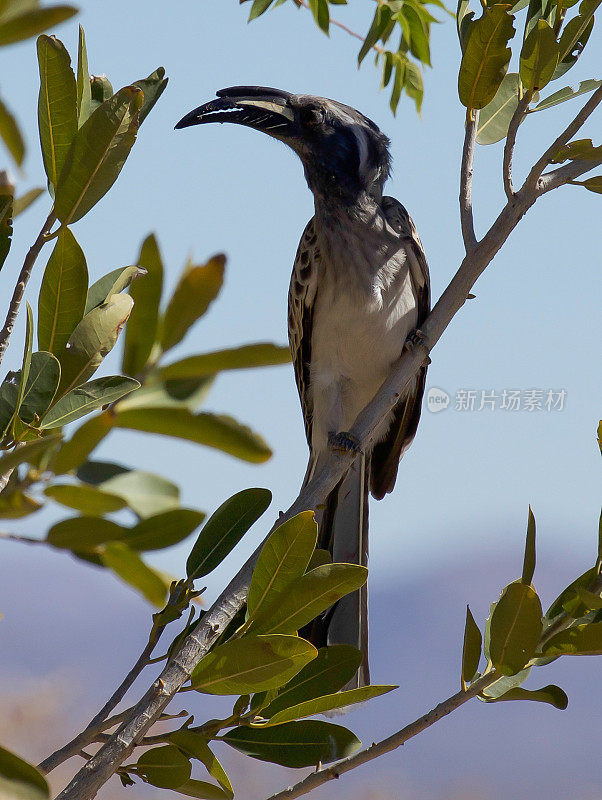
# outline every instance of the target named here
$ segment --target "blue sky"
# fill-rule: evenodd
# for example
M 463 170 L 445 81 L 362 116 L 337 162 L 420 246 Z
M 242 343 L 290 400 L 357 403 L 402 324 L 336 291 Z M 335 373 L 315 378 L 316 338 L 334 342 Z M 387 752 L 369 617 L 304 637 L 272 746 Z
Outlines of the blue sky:
M 357 42 L 334 28 L 330 40 L 317 30 L 308 13 L 288 4 L 247 26 L 248 7 L 231 0 L 190 0 L 169 6 L 137 0 L 84 3 L 78 19 L 86 29 L 91 72 L 107 73 L 116 89 L 164 65 L 170 78 L 168 89 L 144 127 L 124 171 L 108 197 L 72 229 L 85 250 L 93 278 L 135 259 L 142 238 L 152 230 L 158 234 L 171 288 L 188 254 L 201 262 L 217 251 L 228 254 L 226 284 L 219 300 L 172 355 L 180 356 L 258 340 L 286 342 L 286 299 L 291 267 L 299 237 L 312 212 L 312 200 L 296 157 L 282 145 L 245 128 L 225 125 L 173 131 L 175 121 L 223 87 L 247 82 L 328 96 L 355 106 L 370 117 L 391 137 L 394 172 L 386 191 L 401 200 L 413 216 L 429 259 L 435 300 L 454 274 L 462 255 L 457 196 L 464 113 L 456 94 L 459 51 L 453 22 L 448 18 L 432 30 L 433 69 L 426 72 L 422 118 L 417 117 L 412 102 L 404 98 L 394 119 L 370 57 L 356 70 Z M 587 566 L 594 556 L 599 499 L 600 459 L 594 435 L 599 415 L 600 270 L 599 227 L 601 197 L 568 186 L 540 200 L 474 288 L 477 299 L 465 305 L 433 353 L 427 386 L 443 388 L 453 398 L 448 409 L 435 415 L 425 408 L 416 441 L 402 462 L 395 494 L 372 506 L 372 580 L 395 581 L 448 562 L 465 561 L 478 552 L 514 548 L 519 569 L 528 503 L 532 504 L 538 523 L 540 551 L 561 559 L 569 552 Z M 306 467 L 306 445 L 291 368 L 283 367 L 219 377 L 206 408 L 232 414 L 263 434 L 274 449 L 274 458 L 264 466 L 251 466 L 189 443 L 121 431 L 112 434 L 94 455 L 167 474 L 182 486 L 183 503 L 210 511 L 236 490 L 255 485 L 269 487 L 275 495 L 269 518 L 293 501 Z M 43 183 L 36 125 L 38 78 L 34 42 L 3 48 L 3 96 L 23 124 L 30 145 L 20 189 Z M 563 412 L 455 411 L 454 396 L 463 389 L 481 391 L 565 389 L 566 399 Z M 503 203 L 500 145 L 478 149 L 474 187 L 477 235 L 482 234 Z M 516 168 L 520 176 L 578 108 L 579 100 L 529 118 L 520 132 Z M 22 259 L 47 213 L 48 199 L 42 199 L 15 223 L 15 243 L 2 275 L 2 294 L 8 293 Z M 587 55 L 554 89 L 598 75 L 596 32 Z M 367 31 L 373 4 L 354 2 L 350 8 L 334 7 L 333 13 L 359 31 Z M 260 524 L 212 579 L 216 589 L 267 529 Z M 180 574 L 187 549 L 183 545 L 153 559 L 164 569 Z M 38 514 L 12 527 L 42 535 L 50 515 Z M 71 21 L 55 31 L 74 55 L 76 51 L 77 25 Z M 46 257 L 43 253 L 27 293 L 33 305 Z M 21 326 L 14 336 L 9 368 L 17 364 L 22 339 Z M 600 114 L 583 132 L 591 137 L 599 127 Z M 107 372 L 118 369 L 117 358 L 108 358 Z

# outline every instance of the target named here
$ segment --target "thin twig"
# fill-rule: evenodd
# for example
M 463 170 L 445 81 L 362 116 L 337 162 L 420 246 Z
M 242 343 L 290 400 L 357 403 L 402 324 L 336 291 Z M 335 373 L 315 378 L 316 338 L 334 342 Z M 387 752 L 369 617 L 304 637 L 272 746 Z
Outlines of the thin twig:
M 479 111 L 470 109 L 467 113 L 460 179 L 460 207 L 461 227 L 465 248 L 467 254 L 473 250 L 476 245 L 472 204 L 472 184 L 475 144 Z
M 577 115 L 544 153 L 532 168 L 523 186 L 534 189 L 539 188 L 542 193 L 556 187 L 556 184 L 547 188 L 538 184 L 544 170 L 562 147 L 564 147 L 579 130 L 602 101 L 602 85 L 593 94 Z M 592 168 L 598 165 L 593 162 L 590 162 Z M 565 174 L 571 174 L 569 169 Z M 577 174 L 583 174 L 583 170 Z M 557 170 L 556 175 L 561 171 Z
M 29 250 L 24 260 L 23 266 L 19 274 L 17 281 L 9 306 L 4 326 L 0 332 L 0 364 L 2 360 L 10 339 L 18 313 L 21 302 L 35 262 L 43 246 L 47 240 L 46 237 L 56 220 L 55 213 L 51 211 L 35 241 Z
M 28 544 L 39 545 L 48 545 L 49 543 L 45 540 L 39 539 L 32 537 L 21 535 L 5 532 L 0 532 L 0 539 Z
M 333 779 L 337 779 L 343 774 L 398 748 L 477 695 L 500 677 L 494 671 L 475 681 L 468 689 L 459 691 L 436 706 L 429 712 L 385 739 L 368 747 L 351 756 L 328 767 L 312 773 L 296 784 L 272 796 L 267 800 L 292 800 L 306 794 Z
M 512 173 L 512 163 L 514 150 L 518 128 L 524 119 L 533 95 L 533 91 L 529 89 L 520 99 L 510 122 L 505 143 L 503 157 L 503 182 L 506 195 L 508 200 L 512 200 L 514 196 L 514 191 Z
M 365 37 L 358 33 L 339 21 L 330 17 L 330 24 L 337 27 L 363 43 L 365 41 Z M 311 11 L 311 8 L 307 0 L 295 0 L 296 3 L 306 9 Z M 373 49 L 378 53 L 382 55 L 386 52 L 384 48 L 376 44 L 373 44 L 371 49 Z

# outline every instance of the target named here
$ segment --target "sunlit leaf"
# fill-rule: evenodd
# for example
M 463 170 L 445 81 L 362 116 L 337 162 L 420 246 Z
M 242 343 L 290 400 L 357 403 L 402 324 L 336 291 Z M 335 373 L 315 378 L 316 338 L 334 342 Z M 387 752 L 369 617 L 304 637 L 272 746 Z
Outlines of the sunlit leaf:
M 164 380 L 196 377 L 204 375 L 211 375 L 226 370 L 245 369 L 289 363 L 291 359 L 289 347 L 285 346 L 279 346 L 269 343 L 258 343 L 189 357 L 161 368 L 160 375 Z M 128 331 L 131 326 L 130 320 Z
M 159 608 L 164 606 L 167 596 L 167 587 L 164 579 L 154 570 L 142 561 L 139 555 L 122 542 L 111 542 L 104 547 L 101 556 L 104 565 L 113 571 L 125 582 L 137 590 L 151 603 Z
M 361 743 L 354 734 L 341 726 L 317 720 L 302 720 L 304 721 L 286 723 L 280 726 L 263 728 L 239 727 L 227 732 L 222 740 L 242 753 L 257 759 L 295 768 L 307 767 L 338 760 L 352 754 L 360 748 Z
M 558 63 L 559 55 L 559 47 L 554 30 L 551 25 L 543 19 L 539 19 L 524 41 L 520 56 L 520 78 L 525 88 L 529 90 L 539 90 L 546 86 L 552 78 Z
M 48 497 L 65 506 L 91 516 L 99 516 L 122 509 L 126 506 L 126 502 L 122 498 L 100 490 L 94 486 L 66 484 L 56 484 L 45 487 L 44 494 Z
M 148 516 L 127 532 L 121 540 L 134 550 L 148 551 L 166 548 L 181 541 L 193 533 L 196 528 L 201 524 L 205 516 L 202 512 L 191 509 L 177 508 Z M 101 486 L 110 485 L 110 480 Z
M 212 515 L 203 527 L 187 560 L 186 568 L 188 577 L 194 580 L 211 572 L 229 553 L 253 524 L 264 512 L 271 501 L 271 491 L 259 488 L 251 488 L 240 492 L 227 499 Z
M 20 418 L 26 423 L 32 423 L 35 416 L 42 417 L 49 407 L 56 393 L 60 379 L 60 366 L 58 361 L 52 354 L 42 351 L 32 353 L 30 369 L 19 411 Z
M 81 127 L 91 114 L 91 89 L 86 46 L 85 35 L 83 27 L 79 25 L 78 50 L 77 79 L 77 99 L 78 121 L 78 127 Z
M 139 383 L 133 379 L 122 376 L 109 376 L 99 378 L 77 387 L 66 394 L 56 403 L 44 417 L 40 426 L 45 429 L 61 427 L 105 405 L 112 403 L 138 387 Z
M 0 519 L 19 519 L 29 515 L 41 509 L 43 505 L 33 498 L 20 490 L 9 492 L 5 488 L 0 494 Z M 0 787 L 0 796 L 3 793 Z
M 50 184 L 56 188 L 70 147 L 77 130 L 77 96 L 76 81 L 71 65 L 70 56 L 62 42 L 53 36 L 42 35 L 38 38 L 37 46 L 40 80 L 40 89 L 38 103 L 38 120 L 40 139 L 45 170 Z
M 53 471 L 57 474 L 68 472 L 80 466 L 104 437 L 111 431 L 114 421 L 113 415 L 108 412 L 104 412 L 88 420 L 77 429 L 69 440 L 63 442 L 52 464 Z
M 145 379 L 142 387 L 119 403 L 118 411 L 122 412 L 140 408 L 157 409 L 168 407 L 173 408 L 184 408 L 191 412 L 196 411 L 205 401 L 214 380 L 213 376 L 194 379 L 186 379 L 164 382 L 157 379 L 156 373 L 150 373 Z
M 193 323 L 206 313 L 209 306 L 218 294 L 222 286 L 225 266 L 225 256 L 220 254 L 213 257 L 204 266 L 188 266 L 182 275 L 166 308 L 163 320 L 161 343 L 164 350 L 168 350 L 182 340 Z
M 46 540 L 55 547 L 59 548 L 85 552 L 110 542 L 120 541 L 130 530 L 110 520 L 90 515 L 83 515 L 62 520 L 54 524 L 48 531 Z
M 0 746 L 0 795 L 7 800 L 47 800 L 50 796 L 50 790 L 47 782 L 43 775 L 31 764 L 25 761 L 15 754 Z
M 550 638 L 543 647 L 542 651 L 545 656 L 572 655 L 602 655 L 602 622 L 596 622 L 577 625 L 561 631 Z
M 593 163 L 602 163 L 602 145 L 598 146 L 594 146 L 591 139 L 583 139 L 570 142 L 559 150 L 551 161 L 551 163 L 561 163 L 567 160 L 581 160 L 590 161 Z
M 557 91 L 537 104 L 530 112 L 531 113 L 549 108 L 586 93 L 591 92 L 598 88 L 602 85 L 602 80 L 589 80 L 580 82 L 579 86 L 575 89 L 569 86 Z
M 61 438 L 59 433 L 53 435 L 42 437 L 33 441 L 24 444 L 3 455 L 0 459 L 0 474 L 4 474 L 20 465 L 36 457 L 41 453 L 54 446 Z
M 151 517 L 179 506 L 179 487 L 171 481 L 161 476 L 141 470 L 131 470 L 122 472 L 103 481 L 98 485 L 101 489 L 118 495 L 126 500 L 129 507 L 142 518 Z
M 511 675 L 520 671 L 535 653 L 542 632 L 542 612 L 540 600 L 532 586 L 516 581 L 505 588 L 493 612 L 490 629 L 490 656 L 494 667 L 504 675 Z
M 13 14 L 3 22 L 0 18 L 0 46 L 11 44 L 34 36 L 67 20 L 77 13 L 78 9 L 74 7 L 65 5 L 54 5 L 56 6 L 24 8 L 22 12 Z
M 317 655 L 316 649 L 308 642 L 295 636 L 274 635 L 262 636 L 248 636 L 229 641 L 217 647 L 204 657 L 194 670 L 191 679 L 192 686 L 198 691 L 211 694 L 227 695 L 262 691 L 280 687 L 286 683 Z
M 136 765 L 138 773 L 144 777 L 146 781 L 157 787 L 175 789 L 189 780 L 191 772 L 191 765 L 189 760 L 175 745 L 165 745 L 148 750 L 139 757 Z
M 233 795 L 225 791 L 220 787 L 214 785 L 207 782 L 194 779 L 190 779 L 172 790 L 180 794 L 188 797 L 199 798 L 202 800 L 231 800 Z
M 517 73 L 508 73 L 504 78 L 493 100 L 480 110 L 477 132 L 477 143 L 484 145 L 493 144 L 505 138 L 507 134 L 510 123 L 518 104 L 519 77 Z
M 1 99 L 0 101 L 0 136 L 18 166 L 22 165 L 26 149 L 24 141 L 17 122 L 14 116 Z
M 520 700 L 526 700 L 546 703 L 551 705 L 558 709 L 563 710 L 567 708 L 568 704 L 568 698 L 565 692 L 559 687 L 555 685 L 548 685 L 536 690 L 528 690 L 521 688 L 516 688 L 510 689 L 504 694 L 490 701 L 494 702 Z
M 399 687 L 392 685 L 370 685 L 318 697 L 289 707 L 275 714 L 270 718 L 268 723 L 261 723 L 261 727 L 276 725 L 319 714 L 327 713 L 334 710 L 346 708 L 354 704 L 364 702 L 387 693 Z
M 175 744 L 179 748 L 187 755 L 196 759 L 203 763 L 210 775 L 217 780 L 224 791 L 226 797 L 233 798 L 234 794 L 231 783 L 223 767 L 208 745 L 207 739 L 195 732 L 184 728 L 179 730 L 172 732 L 169 737 L 171 743 Z
M 252 4 L 248 20 L 249 22 L 263 14 L 275 0 L 254 0 Z
M 85 256 L 73 234 L 68 228 L 61 228 L 56 243 L 45 269 L 38 301 L 38 347 L 57 355 L 61 354 L 74 331 L 84 314 L 88 284 L 88 273 Z
M 25 211 L 31 205 L 44 193 L 44 190 L 40 188 L 35 188 L 28 191 L 19 197 L 14 198 L 13 205 L 13 217 L 15 218 Z
M 165 78 L 165 68 L 159 67 L 146 78 L 136 81 L 133 85 L 137 87 L 143 92 L 144 98 L 139 114 L 139 122 L 141 125 L 152 109 L 167 86 L 168 78 Z
M 136 279 L 145 275 L 145 271 L 137 266 L 127 266 L 122 268 L 118 268 L 105 275 L 96 281 L 88 290 L 85 312 L 86 314 L 90 311 L 108 300 L 111 295 L 120 293 L 126 289 Z
M 142 244 L 137 264 L 147 271 L 145 277 L 133 286 L 130 293 L 135 303 L 125 334 L 122 368 L 125 373 L 134 376 L 140 373 L 145 366 L 157 337 L 157 331 L 159 316 L 159 306 L 162 292 L 163 276 L 163 266 L 157 241 L 154 234 L 150 234 Z

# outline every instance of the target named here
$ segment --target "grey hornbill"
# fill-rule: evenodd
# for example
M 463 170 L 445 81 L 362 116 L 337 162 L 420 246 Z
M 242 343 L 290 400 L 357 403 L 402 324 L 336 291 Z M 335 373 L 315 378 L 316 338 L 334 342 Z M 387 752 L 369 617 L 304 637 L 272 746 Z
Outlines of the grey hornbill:
M 303 233 L 293 267 L 288 306 L 289 339 L 310 451 L 306 482 L 331 448 L 358 448 L 347 433 L 361 409 L 373 398 L 412 334 L 430 311 L 429 273 L 422 245 L 406 209 L 396 200 L 381 193 L 390 171 L 389 140 L 373 122 L 351 107 L 327 99 L 262 87 L 232 87 L 217 92 L 218 97 L 187 114 L 175 128 L 215 122 L 230 122 L 248 126 L 284 142 L 299 155 L 315 202 L 315 214 Z M 335 561 L 366 564 L 368 556 L 368 490 L 378 500 L 394 488 L 399 460 L 416 434 L 427 370 L 424 366 L 376 435 L 371 452 L 359 453 L 350 471 L 329 497 L 319 516 L 319 547 L 328 549 Z M 344 598 L 302 632 L 317 646 L 345 642 L 360 648 L 365 656 L 353 685 L 368 684 L 367 589 Z

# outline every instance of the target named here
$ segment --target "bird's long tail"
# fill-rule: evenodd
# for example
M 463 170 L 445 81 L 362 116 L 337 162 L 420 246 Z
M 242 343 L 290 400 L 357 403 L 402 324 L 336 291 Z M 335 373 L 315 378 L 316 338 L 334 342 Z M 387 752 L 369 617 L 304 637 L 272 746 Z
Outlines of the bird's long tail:
M 319 526 L 318 547 L 329 551 L 334 562 L 351 563 L 367 566 L 368 558 L 368 508 L 369 458 L 361 453 L 341 483 L 329 495 L 323 513 L 317 515 Z M 362 588 L 344 597 L 300 633 L 317 647 L 333 644 L 349 644 L 361 650 L 363 659 L 355 678 L 344 688 L 353 688 L 369 684 L 368 642 L 368 588 L 366 583 Z

